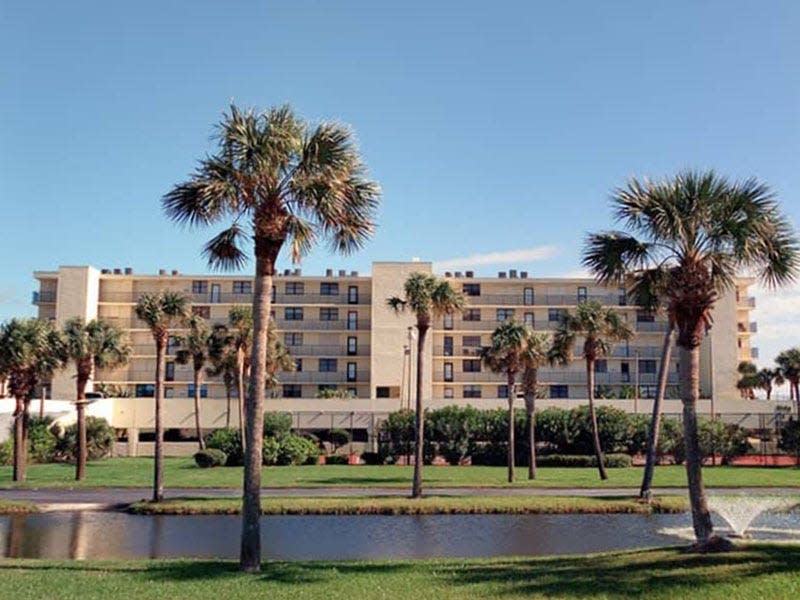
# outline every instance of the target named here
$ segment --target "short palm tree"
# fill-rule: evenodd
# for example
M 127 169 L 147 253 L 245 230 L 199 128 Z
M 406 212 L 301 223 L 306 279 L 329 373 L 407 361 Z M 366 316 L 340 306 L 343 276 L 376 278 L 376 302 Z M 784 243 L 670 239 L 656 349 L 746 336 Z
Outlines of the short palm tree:
M 230 225 L 206 244 L 205 253 L 212 268 L 240 269 L 247 261 L 246 244 L 251 243 L 255 260 L 255 286 L 253 298 L 254 331 L 250 383 L 246 408 L 245 461 L 240 568 L 248 572 L 260 571 L 260 507 L 263 403 L 267 373 L 267 336 L 273 280 L 280 251 L 288 244 L 294 260 L 298 260 L 321 238 L 326 238 L 334 251 L 348 253 L 360 247 L 371 236 L 380 193 L 378 185 L 366 177 L 366 170 L 349 129 L 336 123 L 325 123 L 312 127 L 297 117 L 287 105 L 264 112 L 242 111 L 231 105 L 230 113 L 225 115 L 217 130 L 218 151 L 200 161 L 196 172 L 185 182 L 175 186 L 163 199 L 163 206 L 168 216 L 177 223 L 208 227 L 229 218 Z
M 753 389 L 760 387 L 760 381 L 757 377 L 758 369 L 756 365 L 749 361 L 741 361 L 737 367 L 737 371 L 741 376 L 736 385 L 740 392 L 742 398 L 749 399 L 754 399 Z
M 226 428 L 230 428 L 231 418 L 232 392 L 237 383 L 237 377 L 238 373 L 236 352 L 227 326 L 222 324 L 216 324 L 212 329 L 209 345 L 209 358 L 211 365 L 206 370 L 206 374 L 210 377 L 220 377 L 225 388 L 226 394 Z
M 136 316 L 146 324 L 152 334 L 156 348 L 155 391 L 155 444 L 153 502 L 160 502 L 163 498 L 163 437 L 162 408 L 164 393 L 164 381 L 165 357 L 171 329 L 183 325 L 188 317 L 188 301 L 186 297 L 178 293 L 162 291 L 156 294 L 145 294 L 140 297 L 135 307 Z
M 595 300 L 580 302 L 573 313 L 566 312 L 555 334 L 550 356 L 551 362 L 569 364 L 578 337 L 583 338 L 582 356 L 586 364 L 587 389 L 594 450 L 597 461 L 600 478 L 604 480 L 608 479 L 604 463 L 594 402 L 595 392 L 595 367 L 597 360 L 607 355 L 613 343 L 629 340 L 633 336 L 633 332 L 618 312 L 603 306 Z
M 785 382 L 779 369 L 761 368 L 756 374 L 756 378 L 758 382 L 758 387 L 764 390 L 768 401 L 771 400 L 771 395 L 775 385 L 781 386 Z
M 200 408 L 201 391 L 204 366 L 209 362 L 213 342 L 211 330 L 205 320 L 200 315 L 192 315 L 188 321 L 188 331 L 186 335 L 177 337 L 178 350 L 175 359 L 177 363 L 185 365 L 191 363 L 193 371 L 194 408 L 196 433 L 200 450 L 205 449 L 205 443 L 202 434 Z
M 392 297 L 387 300 L 388 305 L 398 313 L 408 311 L 416 317 L 417 339 L 416 404 L 415 421 L 415 459 L 412 489 L 412 498 L 419 498 L 422 494 L 422 474 L 424 442 L 424 404 L 422 394 L 423 388 L 424 346 L 426 338 L 434 317 L 459 312 L 463 309 L 465 302 L 463 295 L 455 290 L 446 280 L 441 280 L 430 274 L 412 273 L 404 284 L 404 297 Z
M 507 386 L 508 412 L 508 443 L 507 454 L 508 482 L 513 484 L 515 477 L 515 442 L 514 419 L 514 406 L 516 378 L 518 373 L 523 369 L 523 357 L 527 340 L 528 328 L 523 324 L 511 319 L 504 321 L 492 332 L 490 345 L 482 349 L 481 354 L 482 359 L 492 372 L 505 375 Z
M 36 387 L 51 377 L 54 371 L 62 367 L 66 359 L 62 337 L 49 321 L 34 319 L 15 319 L 4 322 L 0 329 L 0 364 L 8 377 L 8 390 L 11 396 L 15 398 L 14 431 L 13 482 L 24 482 L 26 478 L 28 428 L 30 399 Z
M 245 399 L 247 390 L 246 379 L 250 374 L 251 366 L 251 352 L 253 348 L 253 339 L 254 325 L 252 308 L 247 306 L 236 306 L 229 311 L 230 335 L 230 343 L 233 347 L 236 361 L 236 374 L 239 424 L 243 448 L 246 448 L 245 423 Z M 270 355 L 267 353 L 267 363 Z
M 536 450 L 535 427 L 535 401 L 539 393 L 538 378 L 538 369 L 547 363 L 552 341 L 549 335 L 534 332 L 531 328 L 527 328 L 521 360 L 522 368 L 522 388 L 526 410 L 529 448 L 529 460 L 528 479 L 536 479 Z
M 101 368 L 113 369 L 127 364 L 131 354 L 131 349 L 121 329 L 105 321 L 95 319 L 87 322 L 79 317 L 68 320 L 64 325 L 62 333 L 67 360 L 73 363 L 75 368 L 77 421 L 77 437 L 78 447 L 76 465 L 76 480 L 84 480 L 86 472 L 87 448 L 85 408 L 87 403 L 85 394 L 86 388 L 96 369 Z
M 790 400 L 794 400 L 797 404 L 798 417 L 800 418 L 800 348 L 792 348 L 782 351 L 775 359 L 779 373 L 782 378 L 789 383 Z
M 699 546 L 706 545 L 714 533 L 704 491 L 698 440 L 696 407 L 699 396 L 699 347 L 712 323 L 712 312 L 719 295 L 732 289 L 740 269 L 756 275 L 768 286 L 783 285 L 795 279 L 799 265 L 798 242 L 790 223 L 782 214 L 770 188 L 754 179 L 733 182 L 712 172 L 686 171 L 664 181 L 630 180 L 626 186 L 614 191 L 612 201 L 616 217 L 626 230 L 591 234 L 588 238 L 583 261 L 601 282 L 621 284 L 631 272 L 634 278 L 646 277 L 667 280 L 665 301 L 676 328 L 681 367 L 684 434 L 686 442 L 686 468 L 695 535 Z

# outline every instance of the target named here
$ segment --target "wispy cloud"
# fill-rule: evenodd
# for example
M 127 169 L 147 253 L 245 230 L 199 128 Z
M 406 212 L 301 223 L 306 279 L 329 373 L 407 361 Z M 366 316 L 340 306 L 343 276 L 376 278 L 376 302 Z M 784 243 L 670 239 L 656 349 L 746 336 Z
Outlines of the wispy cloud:
M 769 290 L 756 285 L 750 290 L 756 297 L 756 307 L 751 316 L 758 324 L 758 330 L 753 339 L 753 344 L 759 347 L 760 353 L 759 363 L 763 365 L 771 365 L 774 358 L 780 351 L 792 347 L 800 346 L 800 284 L 796 284 L 787 288 L 776 290 Z
M 433 266 L 435 270 L 475 267 L 489 265 L 527 263 L 551 259 L 560 252 L 556 246 L 541 246 L 538 247 L 470 255 L 471 256 L 455 258 L 434 262 Z

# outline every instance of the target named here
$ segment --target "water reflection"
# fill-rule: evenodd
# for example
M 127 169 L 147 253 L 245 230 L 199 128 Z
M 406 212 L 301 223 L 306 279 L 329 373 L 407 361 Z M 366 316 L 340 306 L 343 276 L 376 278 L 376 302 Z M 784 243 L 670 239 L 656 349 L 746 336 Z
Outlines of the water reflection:
M 690 525 L 689 515 L 428 515 L 424 516 L 272 516 L 262 518 L 263 549 L 265 558 L 283 560 L 454 557 L 473 557 L 566 554 L 675 544 L 683 541 L 664 532 Z M 0 517 L 0 547 L 6 557 L 102 559 L 186 557 L 237 558 L 239 549 L 240 518 L 236 516 L 137 516 L 120 513 L 66 512 Z M 765 515 L 759 518 L 763 527 L 800 527 L 800 512 L 787 515 Z

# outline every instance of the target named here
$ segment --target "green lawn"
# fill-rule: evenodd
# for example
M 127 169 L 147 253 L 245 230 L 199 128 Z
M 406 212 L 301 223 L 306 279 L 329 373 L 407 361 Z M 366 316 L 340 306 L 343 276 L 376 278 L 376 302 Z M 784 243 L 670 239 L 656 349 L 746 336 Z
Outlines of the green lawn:
M 268 487 L 410 487 L 412 467 L 324 465 L 326 466 L 270 467 L 263 470 L 263 486 Z M 79 484 L 74 481 L 74 466 L 66 464 L 31 465 L 28 470 L 28 487 L 149 487 L 152 483 L 152 458 L 115 458 L 88 464 L 88 478 Z M 584 488 L 639 487 L 642 469 L 634 467 L 625 469 L 609 469 L 609 480 L 601 483 L 594 468 L 540 468 L 538 480 L 527 481 L 525 469 L 520 469 L 517 487 L 579 487 Z M 704 481 L 709 487 L 761 486 L 800 487 L 800 468 L 721 467 L 704 468 Z M 170 487 L 241 487 L 242 469 L 235 467 L 204 469 L 197 468 L 191 458 L 167 458 L 165 462 L 165 486 Z M 505 467 L 437 467 L 424 469 L 424 482 L 427 487 L 507 487 Z M 686 479 L 683 466 L 661 466 L 656 469 L 654 481 L 656 486 L 685 486 Z M 0 486 L 12 488 L 11 467 L 0 467 Z
M 257 598 L 302 600 L 403 599 L 417 600 L 422 596 L 437 600 L 551 598 L 629 599 L 638 598 L 659 599 L 694 598 L 713 600 L 796 599 L 800 593 L 800 546 L 753 545 L 729 554 L 693 555 L 674 549 L 611 553 L 577 557 L 361 562 L 267 562 L 261 575 L 241 575 L 233 562 L 174 560 L 169 561 L 87 562 L 4 560 L 0 565 L 0 597 L 18 600 L 107 600 L 114 598 L 145 600 L 188 598 L 195 600 L 231 600 Z
M 476 496 L 454 497 L 428 496 L 418 500 L 396 497 L 264 498 L 262 502 L 262 514 L 328 514 L 339 515 L 388 514 L 392 515 L 409 514 L 577 514 L 637 513 L 641 514 L 688 512 L 688 501 L 683 497 L 669 496 L 661 497 L 649 504 L 641 503 L 632 498 L 606 497 L 572 497 Z M 140 502 L 132 505 L 129 511 L 139 514 L 239 514 L 241 507 L 241 500 L 237 498 L 175 498 L 158 503 Z

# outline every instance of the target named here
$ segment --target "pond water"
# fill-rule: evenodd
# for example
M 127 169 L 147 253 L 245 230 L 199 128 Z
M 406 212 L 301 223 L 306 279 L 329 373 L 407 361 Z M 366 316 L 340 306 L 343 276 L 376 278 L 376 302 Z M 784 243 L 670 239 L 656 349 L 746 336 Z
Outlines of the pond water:
M 413 516 L 262 516 L 263 555 L 265 559 L 297 560 L 320 559 L 368 559 L 570 554 L 686 543 L 681 535 L 691 523 L 688 515 L 621 515 L 437 515 Z M 233 516 L 139 516 L 113 512 L 55 512 L 0 517 L 0 551 L 4 557 L 95 559 L 196 557 L 237 558 L 241 518 Z M 762 514 L 755 524 L 768 530 L 787 528 L 800 529 L 800 512 L 780 515 Z

